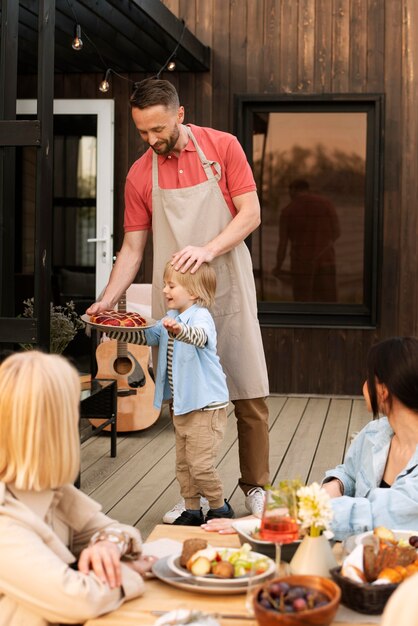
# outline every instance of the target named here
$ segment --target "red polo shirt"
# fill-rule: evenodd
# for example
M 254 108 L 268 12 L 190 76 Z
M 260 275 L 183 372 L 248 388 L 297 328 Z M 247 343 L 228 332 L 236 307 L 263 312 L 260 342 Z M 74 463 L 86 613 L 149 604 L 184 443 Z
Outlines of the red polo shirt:
M 243 150 L 236 137 L 231 134 L 209 128 L 200 127 L 190 124 L 191 129 L 200 147 L 208 160 L 219 162 L 221 169 L 220 187 L 232 215 L 236 216 L 236 210 L 232 201 L 233 197 L 256 190 L 256 186 L 252 172 Z M 153 152 L 150 147 L 132 166 L 127 177 L 125 187 L 125 212 L 124 225 L 125 231 L 151 230 L 152 216 L 152 158 Z M 207 180 L 206 176 L 193 143 L 191 139 L 177 158 L 174 154 L 164 155 L 158 155 L 159 186 L 164 189 L 178 189 L 196 185 Z

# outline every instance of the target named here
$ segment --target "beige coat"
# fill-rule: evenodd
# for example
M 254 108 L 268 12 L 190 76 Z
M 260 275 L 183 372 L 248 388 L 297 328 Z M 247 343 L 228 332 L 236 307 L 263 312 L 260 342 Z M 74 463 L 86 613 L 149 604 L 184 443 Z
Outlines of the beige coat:
M 22 492 L 11 486 L 0 482 L 0 626 L 45 626 L 58 623 L 77 624 L 117 608 L 125 601 L 143 593 L 144 583 L 140 576 L 122 563 L 122 587 L 112 590 L 92 573 L 85 575 L 71 568 L 95 531 L 111 525 L 126 530 L 134 540 L 134 551 L 140 550 L 141 540 L 139 532 L 132 527 L 119 524 L 99 511 L 101 506 L 71 485 L 67 485 L 57 490 L 38 492 Z
M 418 598 L 417 594 L 418 584 L 418 574 L 416 574 L 402 582 L 389 599 L 385 607 L 381 620 L 381 626 L 418 626 Z

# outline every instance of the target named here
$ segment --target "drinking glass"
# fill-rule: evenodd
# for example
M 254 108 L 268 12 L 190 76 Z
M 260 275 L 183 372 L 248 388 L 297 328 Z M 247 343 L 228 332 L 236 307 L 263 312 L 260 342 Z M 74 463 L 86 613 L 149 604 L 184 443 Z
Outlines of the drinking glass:
M 276 551 L 276 563 L 277 573 L 280 574 L 281 568 L 281 546 L 287 543 L 291 543 L 297 540 L 299 536 L 299 531 L 297 517 L 297 504 L 296 489 L 288 485 L 284 485 L 266 489 L 266 494 L 263 513 L 261 522 L 260 535 L 263 539 L 274 543 Z

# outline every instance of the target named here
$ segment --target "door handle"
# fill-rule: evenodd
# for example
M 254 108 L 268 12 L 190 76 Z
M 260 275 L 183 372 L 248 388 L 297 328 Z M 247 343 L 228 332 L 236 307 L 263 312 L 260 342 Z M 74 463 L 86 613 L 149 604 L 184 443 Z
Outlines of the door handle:
M 110 243 L 111 243 L 108 226 L 102 226 L 102 232 L 100 237 L 90 238 L 86 239 L 88 243 L 93 243 L 102 244 L 101 259 L 103 263 L 106 263 L 109 256 L 111 252 L 110 249 Z

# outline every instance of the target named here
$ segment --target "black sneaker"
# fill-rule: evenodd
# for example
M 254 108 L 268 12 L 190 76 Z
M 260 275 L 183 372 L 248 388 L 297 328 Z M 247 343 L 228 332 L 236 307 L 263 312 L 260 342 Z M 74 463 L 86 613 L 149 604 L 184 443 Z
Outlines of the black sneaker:
M 201 526 L 205 521 L 201 508 L 199 517 L 192 513 L 187 510 L 183 511 L 181 515 L 171 524 L 174 525 L 198 526 Z
M 233 510 L 229 503 L 225 500 L 225 501 L 226 506 L 227 504 L 228 510 L 222 513 L 217 512 L 210 508 L 206 516 L 206 522 L 212 519 L 225 518 L 234 518 L 235 515 Z

